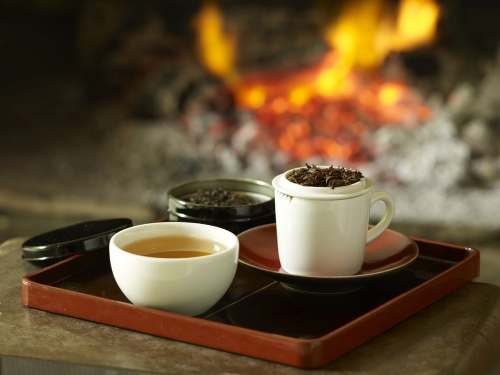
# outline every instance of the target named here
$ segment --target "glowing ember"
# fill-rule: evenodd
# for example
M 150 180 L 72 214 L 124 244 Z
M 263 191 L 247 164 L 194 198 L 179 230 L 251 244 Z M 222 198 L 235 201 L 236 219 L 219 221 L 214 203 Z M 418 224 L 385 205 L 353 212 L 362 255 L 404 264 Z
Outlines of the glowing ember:
M 362 136 L 379 127 L 401 125 L 414 127 L 431 116 L 431 112 L 404 82 L 381 80 L 374 73 L 390 52 L 405 50 L 432 41 L 440 10 L 433 0 L 402 0 L 396 12 L 387 11 L 387 3 L 383 0 L 353 0 L 347 2 L 339 17 L 324 30 L 324 38 L 333 49 L 312 67 L 291 72 L 269 72 L 253 76 L 239 77 L 235 66 L 236 38 L 224 32 L 222 15 L 214 2 L 206 2 L 195 20 L 199 36 L 199 53 L 201 61 L 210 72 L 222 78 L 233 91 L 239 106 L 252 110 L 261 126 L 260 133 L 274 140 L 279 148 L 289 153 L 294 159 L 302 160 L 317 156 L 333 159 L 352 160 L 363 160 L 369 157 L 361 142 Z

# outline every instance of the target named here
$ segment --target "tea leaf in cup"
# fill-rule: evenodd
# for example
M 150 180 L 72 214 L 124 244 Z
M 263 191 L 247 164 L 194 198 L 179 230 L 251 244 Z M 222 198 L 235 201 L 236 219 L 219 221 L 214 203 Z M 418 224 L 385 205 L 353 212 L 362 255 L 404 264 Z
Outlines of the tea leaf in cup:
M 319 168 L 313 164 L 309 165 L 306 163 L 305 167 L 293 170 L 287 177 L 288 180 L 301 186 L 320 187 L 328 187 L 333 189 L 336 187 L 347 186 L 360 181 L 363 176 L 360 171 L 346 168 L 338 167 Z

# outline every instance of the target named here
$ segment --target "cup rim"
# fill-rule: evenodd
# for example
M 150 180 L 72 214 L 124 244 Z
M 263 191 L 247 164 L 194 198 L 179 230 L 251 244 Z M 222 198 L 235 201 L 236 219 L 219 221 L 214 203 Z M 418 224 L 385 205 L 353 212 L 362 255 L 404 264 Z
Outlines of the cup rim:
M 323 200 L 336 200 L 352 198 L 362 195 L 373 189 L 374 183 L 370 178 L 364 177 L 359 181 L 353 184 L 345 186 L 332 188 L 324 187 L 304 186 L 291 182 L 286 177 L 296 170 L 302 169 L 302 167 L 291 169 L 275 177 L 272 182 L 273 187 L 278 191 L 292 197 L 301 198 Z M 318 166 L 319 169 L 328 168 L 330 166 Z
M 171 263 L 180 262 L 193 262 L 202 261 L 202 259 L 211 258 L 218 256 L 222 256 L 222 254 L 236 250 L 238 251 L 239 244 L 237 236 L 228 230 L 212 225 L 188 222 L 159 222 L 157 223 L 146 223 L 130 227 L 119 232 L 113 235 L 109 243 L 110 252 L 112 248 L 131 257 L 135 257 L 144 261 L 153 262 Z M 150 228 L 159 227 L 175 227 L 179 228 L 188 227 L 195 227 L 202 228 L 206 230 L 211 229 L 223 233 L 226 238 L 230 238 L 232 240 L 224 242 L 213 238 L 216 236 L 202 236 L 200 237 L 194 236 L 192 237 L 202 238 L 218 242 L 226 246 L 223 250 L 214 252 L 203 256 L 197 257 L 175 258 L 169 258 L 149 257 L 144 255 L 136 254 L 127 251 L 115 243 L 118 238 L 134 230 L 146 229 L 146 227 Z M 181 235 L 186 234 L 175 231 L 168 234 L 157 236 L 159 237 L 177 235 Z M 198 231 L 193 231 L 192 234 L 200 232 Z M 134 242 L 135 241 L 131 241 L 126 244 Z M 155 236 L 142 238 L 150 238 Z M 231 242 L 228 246 L 227 242 Z

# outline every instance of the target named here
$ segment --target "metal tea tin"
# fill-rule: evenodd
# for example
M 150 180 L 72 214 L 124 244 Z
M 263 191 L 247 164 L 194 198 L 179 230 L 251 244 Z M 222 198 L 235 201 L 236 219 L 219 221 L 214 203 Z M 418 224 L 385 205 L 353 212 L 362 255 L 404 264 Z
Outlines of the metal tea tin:
M 198 179 L 185 182 L 171 188 L 168 192 L 168 220 L 172 221 L 195 222 L 218 226 L 237 234 L 245 230 L 258 226 L 275 222 L 274 188 L 266 182 L 250 179 L 228 178 L 214 178 L 212 179 Z M 240 194 L 252 199 L 253 203 L 231 206 L 221 206 L 193 203 L 189 200 L 200 191 L 214 190 L 221 189 Z

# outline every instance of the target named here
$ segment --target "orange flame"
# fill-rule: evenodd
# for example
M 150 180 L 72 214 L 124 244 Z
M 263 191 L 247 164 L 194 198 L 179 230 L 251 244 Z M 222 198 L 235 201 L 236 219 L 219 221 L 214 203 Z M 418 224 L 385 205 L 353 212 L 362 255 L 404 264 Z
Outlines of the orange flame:
M 397 25 L 397 32 L 394 41 L 394 46 L 399 50 L 403 50 L 414 47 L 415 45 L 428 43 L 433 41 L 440 12 L 438 5 L 432 0 L 406 0 L 401 5 Z
M 428 43 L 433 41 L 438 18 L 440 13 L 438 5 L 432 0 L 401 0 L 395 22 L 390 16 L 390 12 L 384 12 L 385 1 L 381 0 L 352 0 L 347 2 L 338 20 L 327 27 L 324 33 L 325 38 L 331 47 L 339 52 L 341 58 L 338 64 L 343 72 L 355 68 L 371 69 L 380 65 L 383 60 L 390 52 L 404 50 Z
M 271 132 L 280 148 L 289 152 L 297 159 L 304 159 L 318 154 L 332 158 L 349 160 L 363 153 L 362 147 L 357 139 L 373 127 L 404 122 L 414 126 L 416 122 L 429 118 L 431 111 L 417 101 L 409 88 L 400 82 L 366 82 L 366 77 L 355 72 L 375 70 L 390 53 L 409 49 L 433 42 L 440 11 L 435 0 L 401 0 L 397 9 L 388 9 L 388 0 L 348 0 L 338 16 L 324 31 L 324 38 L 332 49 L 314 66 L 287 74 L 276 74 L 239 77 L 236 68 L 236 35 L 225 32 L 223 17 L 214 0 L 207 0 L 196 17 L 196 27 L 198 34 L 198 52 L 200 60 L 207 70 L 223 79 L 234 90 L 237 103 L 254 111 L 258 122 Z
M 235 66 L 236 44 L 237 41 L 235 35 L 224 32 L 224 24 L 223 17 L 215 1 L 214 0 L 205 1 L 200 11 L 194 19 L 194 28 L 198 31 L 197 48 L 198 57 L 204 66 L 212 73 L 228 81 L 232 81 L 236 76 Z

